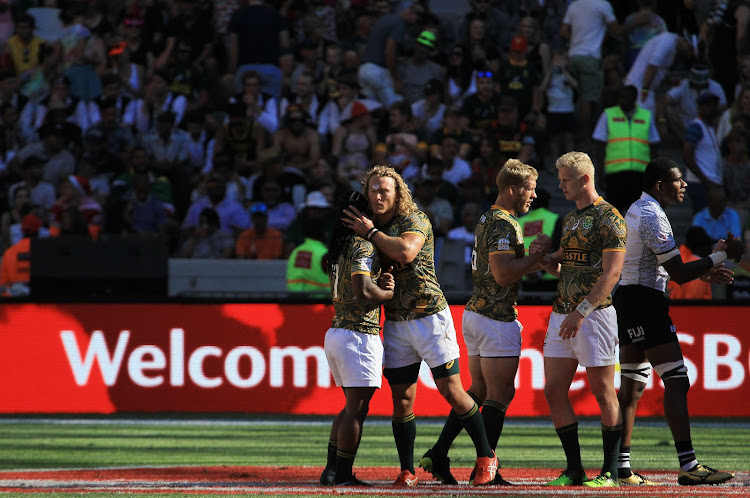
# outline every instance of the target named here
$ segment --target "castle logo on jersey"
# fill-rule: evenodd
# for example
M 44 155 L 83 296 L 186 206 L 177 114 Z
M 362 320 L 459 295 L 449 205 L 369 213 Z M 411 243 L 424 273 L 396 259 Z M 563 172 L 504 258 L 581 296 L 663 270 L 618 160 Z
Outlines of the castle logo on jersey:
M 563 265 L 567 266 L 571 266 L 586 267 L 590 266 L 591 259 L 591 255 L 590 251 L 574 248 L 565 248 L 563 256 Z

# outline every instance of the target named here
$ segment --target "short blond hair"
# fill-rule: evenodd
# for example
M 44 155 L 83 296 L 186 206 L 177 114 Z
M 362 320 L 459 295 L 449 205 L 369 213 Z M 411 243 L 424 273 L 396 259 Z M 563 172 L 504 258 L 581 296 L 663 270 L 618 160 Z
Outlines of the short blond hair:
M 498 173 L 496 179 L 496 187 L 501 191 L 511 186 L 523 186 L 530 180 L 536 180 L 538 177 L 538 171 L 533 167 L 524 163 L 517 159 L 508 159 Z
M 595 176 L 595 168 L 589 155 L 583 152 L 573 151 L 565 154 L 559 157 L 556 162 L 556 168 L 567 167 L 579 175 L 577 176 L 588 175 L 591 182 L 593 183 Z
M 371 178 L 376 176 L 381 177 L 388 177 L 393 179 L 396 185 L 397 207 L 397 214 L 405 216 L 409 215 L 418 210 L 408 186 L 399 173 L 392 167 L 388 165 L 374 165 L 367 173 L 363 182 L 363 193 L 367 197 Z

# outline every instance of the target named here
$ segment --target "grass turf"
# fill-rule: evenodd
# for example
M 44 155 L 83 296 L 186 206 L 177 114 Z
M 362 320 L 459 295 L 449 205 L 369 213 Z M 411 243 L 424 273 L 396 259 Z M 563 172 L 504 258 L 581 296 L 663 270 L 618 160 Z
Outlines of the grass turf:
M 54 424 L 37 421 L 24 422 L 6 421 L 0 425 L 0 470 L 60 468 L 84 468 L 117 466 L 270 465 L 324 466 L 329 429 L 327 424 L 280 423 L 276 424 L 220 424 L 198 423 L 185 420 L 165 425 L 143 419 L 136 424 L 103 423 L 83 420 L 75 423 Z M 506 424 L 498 446 L 498 454 L 503 468 L 563 468 L 565 459 L 560 443 L 551 423 L 511 423 Z M 693 443 L 700 461 L 716 468 L 738 471 L 750 471 L 746 443 L 750 429 L 729 424 L 713 424 L 693 428 Z M 677 461 L 669 430 L 663 422 L 637 425 L 631 447 L 633 469 L 677 470 Z M 395 466 L 398 462 L 389 422 L 382 419 L 366 425 L 355 466 Z M 601 434 L 598 422 L 582 423 L 579 431 L 583 463 L 587 469 L 597 469 L 601 464 Z M 440 421 L 431 419 L 429 423 L 419 423 L 415 448 L 415 462 L 433 444 L 441 429 Z M 473 445 L 466 434 L 462 432 L 450 452 L 453 467 L 472 467 L 475 457 Z

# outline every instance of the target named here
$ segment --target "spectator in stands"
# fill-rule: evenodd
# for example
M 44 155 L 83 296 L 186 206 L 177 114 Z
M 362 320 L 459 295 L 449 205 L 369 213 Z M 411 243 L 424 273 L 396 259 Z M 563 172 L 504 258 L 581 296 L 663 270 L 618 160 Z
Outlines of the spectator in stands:
M 713 242 L 702 227 L 696 226 L 692 226 L 686 231 L 684 244 L 680 245 L 679 250 L 682 261 L 686 263 L 706 257 L 712 252 Z M 680 284 L 670 279 L 667 283 L 667 294 L 670 300 L 712 300 L 712 294 L 711 284 L 699 278 Z
M 303 74 L 308 74 L 312 83 L 313 88 L 312 93 L 315 94 L 316 82 L 320 80 L 324 66 L 321 55 L 322 38 L 316 39 L 310 36 L 305 36 L 296 44 L 297 62 L 289 78 L 289 89 L 295 92 L 297 91 L 297 83 Z
M 88 122 L 90 126 L 98 124 L 101 119 L 101 107 L 103 102 L 113 102 L 116 111 L 115 118 L 119 124 L 126 108 L 128 104 L 132 99 L 123 94 L 122 84 L 119 78 L 116 74 L 107 74 L 102 77 L 102 84 L 103 90 L 101 95 L 95 99 L 89 101 L 87 106 L 88 112 Z
M 335 221 L 330 215 L 330 211 L 331 205 L 320 191 L 313 191 L 306 195 L 301 211 L 285 232 L 284 249 L 285 257 L 289 257 L 293 249 L 303 243 L 308 235 L 307 230 L 314 227 L 316 231 L 314 235 L 317 240 L 321 241 L 325 246 L 330 239 Z
M 247 117 L 261 125 L 267 132 L 271 134 L 275 133 L 278 129 L 279 124 L 278 119 L 277 100 L 270 94 L 261 91 L 261 78 L 257 71 L 250 70 L 243 74 L 241 79 L 242 85 L 242 89 L 239 94 L 230 99 L 230 104 L 237 102 L 244 103 Z
M 225 259 L 231 257 L 234 249 L 234 239 L 230 231 L 221 228 L 218 214 L 213 208 L 205 207 L 200 212 L 198 220 L 194 230 L 186 239 L 178 253 L 178 257 L 185 258 L 209 258 L 216 259 L 221 258 Z
M 747 134 L 738 129 L 733 129 L 725 139 L 727 153 L 722 155 L 723 159 L 722 169 L 723 175 L 723 185 L 726 192 L 729 206 L 746 215 L 750 208 L 750 160 L 748 156 Z
M 51 104 L 47 110 L 44 120 L 43 126 L 61 126 L 63 130 L 64 140 L 64 147 L 77 157 L 81 154 L 82 141 L 85 131 L 89 129 L 88 123 L 84 123 L 82 127 L 78 122 L 70 120 L 71 114 L 71 107 L 59 103 L 57 104 Z
M 179 216 L 186 212 L 190 199 L 190 170 L 188 166 L 188 133 L 176 127 L 176 115 L 170 111 L 161 111 L 157 117 L 156 128 L 142 136 L 142 143 L 152 161 L 152 167 L 157 175 L 168 178 L 172 188 L 174 198 L 175 208 Z
M 551 50 L 549 44 L 542 39 L 542 32 L 540 22 L 536 17 L 530 16 L 525 16 L 520 20 L 519 27 L 519 34 L 525 37 L 528 43 L 526 54 L 526 59 L 536 68 L 540 75 L 546 74 L 551 69 Z
M 193 46 L 191 42 L 192 38 L 179 38 L 175 43 L 175 55 L 170 58 L 164 70 L 169 76 L 171 82 L 170 89 L 174 96 L 183 96 L 187 99 L 186 112 L 203 111 L 208 103 L 209 96 L 205 71 L 194 58 Z M 209 53 L 211 52 L 210 43 L 207 43 Z M 207 40 L 203 39 L 198 43 L 202 43 Z M 198 58 L 204 57 L 203 52 Z
M 22 14 L 15 22 L 15 34 L 8 39 L 3 48 L 3 55 L 10 57 L 14 71 L 21 80 L 21 86 L 25 86 L 36 77 L 42 77 L 42 67 L 44 60 L 47 46 L 45 40 L 38 36 L 34 35 L 35 21 L 33 17 L 28 14 Z
M 315 92 L 315 80 L 312 74 L 308 71 L 303 71 L 296 80 L 295 85 L 295 93 L 288 97 L 282 97 L 279 107 L 279 115 L 286 116 L 288 108 L 293 104 L 306 112 L 310 119 L 311 124 L 317 128 L 317 118 L 321 108 L 321 104 Z
M 434 179 L 427 177 L 414 178 L 413 184 L 414 200 L 421 211 L 427 215 L 433 228 L 436 237 L 445 237 L 453 226 L 453 220 L 454 216 L 451 204 L 448 200 L 437 196 L 437 186 Z
M 675 33 L 665 32 L 651 38 L 642 48 L 625 78 L 624 84 L 636 86 L 639 90 L 639 96 L 638 105 L 656 113 L 656 101 L 655 94 L 670 69 L 679 55 L 687 59 L 692 59 L 694 56 L 693 47 L 690 41 Z
M 452 135 L 458 138 L 459 148 L 458 157 L 467 160 L 471 157 L 474 136 L 464 127 L 465 122 L 462 118 L 461 109 L 454 106 L 446 107 L 441 125 L 428 136 L 429 153 L 435 156 L 440 156 L 440 146 L 443 135 Z
M 512 32 L 508 27 L 514 25 L 507 13 L 498 7 L 497 3 L 486 0 L 470 0 L 468 3 L 472 10 L 466 13 L 458 25 L 458 46 L 464 45 L 469 38 L 473 19 L 484 19 L 487 39 L 494 41 L 492 47 L 497 55 L 504 50 L 508 45 L 512 36 Z
M 498 143 L 499 157 L 499 165 L 503 165 L 509 158 L 515 158 L 526 164 L 531 164 L 535 158 L 535 151 L 536 141 L 530 133 L 525 122 L 520 121 L 517 103 L 513 97 L 503 95 L 497 109 L 497 119 L 488 130 Z
M 663 18 L 654 12 L 655 4 L 655 0 L 638 0 L 638 10 L 629 14 L 624 20 L 622 28 L 622 32 L 626 39 L 625 69 L 629 70 L 636 58 L 638 54 L 647 41 L 659 34 L 668 31 L 666 24 Z
M 9 101 L 0 105 L 0 169 L 5 171 L 22 146 L 22 141 L 21 130 L 18 123 L 18 113 L 15 107 Z
M 431 79 L 424 85 L 422 98 L 418 100 L 411 105 L 414 120 L 416 128 L 423 131 L 425 135 L 431 136 L 443 126 L 443 122 L 445 115 L 446 107 L 442 100 L 444 91 L 441 79 Z M 456 126 L 458 125 L 456 119 Z
M 29 206 L 31 201 L 30 192 L 29 188 L 24 185 L 18 185 L 15 189 L 11 187 L 9 196 L 10 200 L 10 209 L 2 213 L 0 217 L 0 250 L 4 250 L 15 244 L 20 238 L 20 223 L 23 217 L 21 213 L 25 206 Z M 12 226 L 18 227 L 18 234 L 12 234 Z
M 496 73 L 500 67 L 500 61 L 499 48 L 497 45 L 498 38 L 491 38 L 488 33 L 487 26 L 486 17 L 479 15 L 474 15 L 468 20 L 468 30 L 466 38 L 460 44 L 464 55 L 467 59 L 465 69 L 472 71 L 488 71 Z
M 63 74 L 69 78 L 71 95 L 78 99 L 85 101 L 95 98 L 102 93 L 101 82 L 96 72 L 96 68 L 104 62 L 104 55 L 101 49 L 101 40 L 97 37 L 92 35 L 86 26 L 81 23 L 80 12 L 81 6 L 74 4 L 60 12 L 60 19 L 63 23 L 63 27 L 59 41 L 61 48 L 61 58 L 63 66 Z
M 600 116 L 592 137 L 598 144 L 597 162 L 599 166 L 599 171 L 605 173 L 597 175 L 600 179 L 600 185 L 604 185 L 606 200 L 622 213 L 626 213 L 631 204 L 640 198 L 643 187 L 643 180 L 646 166 L 655 155 L 654 147 L 660 140 L 653 115 L 650 111 L 637 105 L 638 91 L 636 87 L 629 85 L 621 88 L 619 105 L 607 108 Z
M 719 143 L 716 136 L 715 123 L 718 111 L 719 97 L 706 90 L 699 95 L 698 102 L 699 116 L 687 126 L 684 139 L 683 150 L 683 160 L 687 168 L 686 181 L 688 185 L 688 195 L 691 200 L 693 214 L 703 209 L 707 203 L 707 192 L 714 187 L 721 186 L 723 182 L 721 174 L 721 157 Z
M 170 81 L 166 72 L 158 71 L 152 75 L 146 88 L 143 98 L 133 100 L 128 104 L 121 123 L 132 127 L 137 134 L 143 135 L 154 130 L 156 126 L 156 118 L 163 111 L 171 111 L 174 115 L 174 126 L 180 126 L 187 107 L 187 99 L 182 95 L 176 95 L 169 90 Z
M 288 107 L 284 116 L 284 126 L 274 134 L 270 155 L 281 154 L 284 165 L 292 167 L 303 174 L 317 163 L 321 156 L 318 135 L 312 125 L 309 114 L 299 105 L 295 104 Z
M 19 118 L 19 124 L 22 130 L 23 138 L 27 143 L 36 140 L 39 128 L 45 123 L 48 110 L 68 108 L 67 120 L 79 126 L 81 130 L 88 129 L 88 114 L 85 102 L 72 96 L 70 90 L 70 81 L 67 76 L 59 75 L 53 81 L 49 95 L 41 100 L 31 100 L 24 105 Z
M 350 71 L 345 71 L 337 78 L 333 93 L 329 94 L 329 99 L 323 107 L 318 118 L 318 126 L 317 130 L 320 137 L 330 143 L 333 135 L 341 125 L 341 113 L 357 98 L 359 91 L 359 87 L 356 72 Z
M 388 114 L 388 128 L 383 137 L 381 142 L 385 144 L 387 150 L 386 161 L 391 164 L 398 172 L 402 172 L 409 166 L 418 167 L 420 154 L 418 147 L 419 143 L 419 137 L 414 127 L 410 105 L 404 101 L 400 101 L 393 104 L 390 108 Z
M 491 125 L 496 118 L 498 113 L 501 95 L 495 88 L 492 71 L 478 71 L 476 75 L 476 92 L 466 97 L 464 100 L 461 111 L 462 117 L 461 127 L 466 129 L 474 136 L 474 141 L 478 141 L 481 136 Z
M 171 60 L 178 60 L 178 66 L 198 68 L 203 72 L 203 68 L 215 66 L 213 50 L 215 35 L 211 21 L 210 13 L 203 8 L 203 4 L 189 0 L 176 0 L 173 4 L 174 11 L 168 22 L 165 31 L 167 37 L 164 49 L 154 62 L 154 68 L 158 70 L 167 69 Z M 180 54 L 180 50 L 187 50 L 185 54 Z
M 514 97 L 518 106 L 519 116 L 530 127 L 543 130 L 545 125 L 544 117 L 541 113 L 542 97 L 540 86 L 542 76 L 541 69 L 529 61 L 527 57 L 528 41 L 523 35 L 515 35 L 509 49 L 507 62 L 499 72 L 498 80 L 504 96 Z
M 34 214 L 28 214 L 23 219 L 21 223 L 23 238 L 17 243 L 4 252 L 0 266 L 0 285 L 3 290 L 3 295 L 11 297 L 29 295 L 30 291 L 28 284 L 30 283 L 31 249 L 31 240 L 36 237 L 42 225 L 42 220 Z
M 604 76 L 602 65 L 602 43 L 607 32 L 618 34 L 620 29 L 611 4 L 605 0 L 577 0 L 569 4 L 564 16 L 560 35 L 569 42 L 569 62 L 570 72 L 579 83 L 578 98 L 580 106 L 578 131 L 582 145 L 588 142 L 593 126 L 595 108 L 601 103 Z
M 145 84 L 145 75 L 151 62 L 150 53 L 151 43 L 143 33 L 144 18 L 128 15 L 123 18 L 122 25 L 123 41 L 112 47 L 108 53 L 112 72 L 119 77 L 124 94 L 130 99 L 141 97 L 143 93 Z
M 746 55 L 749 45 L 747 25 L 750 14 L 750 5 L 743 1 L 734 2 L 714 1 L 709 12 L 705 15 L 704 22 L 700 27 L 701 38 L 706 42 L 706 56 L 711 65 L 714 78 L 722 85 L 725 94 L 731 103 L 735 95 L 734 90 L 738 78 L 737 63 L 742 55 Z
M 727 239 L 729 232 L 736 237 L 742 236 L 742 229 L 739 214 L 734 209 L 727 207 L 727 199 L 725 191 L 721 186 L 717 186 L 710 189 L 708 193 L 708 206 L 695 214 L 692 224 L 703 228 L 711 239 L 715 242 L 720 239 Z
M 261 78 L 261 88 L 278 102 L 281 97 L 281 70 L 277 65 L 279 60 L 280 50 L 289 48 L 289 40 L 286 22 L 274 8 L 262 0 L 244 0 L 242 6 L 233 14 L 229 24 L 229 47 L 228 72 L 236 75 L 235 85 L 239 89 L 242 75 L 249 70 L 255 70 Z
M 42 181 L 56 186 L 64 178 L 71 174 L 75 171 L 75 160 L 72 154 L 68 150 L 64 148 L 65 140 L 64 129 L 63 125 L 46 125 L 40 128 L 39 133 L 42 140 L 25 145 L 18 153 L 17 158 L 21 163 L 29 157 L 34 156 L 41 158 L 44 162 Z
M 265 133 L 259 120 L 248 117 L 247 105 L 241 101 L 234 101 L 227 104 L 227 121 L 217 130 L 214 145 L 214 158 L 223 155 L 230 155 L 233 159 L 236 171 L 243 175 L 248 176 L 261 170 L 261 162 L 265 149 Z
M 353 190 L 361 189 L 361 181 L 369 167 L 371 153 L 377 142 L 376 131 L 372 123 L 371 116 L 367 107 L 361 102 L 357 100 L 352 102 L 349 112 L 345 115 L 340 127 L 334 132 L 331 154 L 338 158 L 338 166 L 337 175 L 339 180 Z
M 405 52 L 406 33 L 411 25 L 416 24 L 420 15 L 424 13 L 422 5 L 411 0 L 406 2 L 402 2 L 397 13 L 384 15 L 377 20 L 372 28 L 365 50 L 362 56 L 359 71 L 359 82 L 363 91 L 368 97 L 380 101 L 383 106 L 389 107 L 394 103 L 401 100 L 402 83 L 399 78 L 398 67 L 398 56 Z
M 231 235 L 233 241 L 236 235 L 250 227 L 250 220 L 247 212 L 240 202 L 226 198 L 226 179 L 214 174 L 206 180 L 206 195 L 200 197 L 191 204 L 183 221 L 182 226 L 183 234 L 193 233 L 198 225 L 199 219 L 205 208 L 210 208 L 216 212 L 219 219 L 219 227 Z
M 579 86 L 578 82 L 569 71 L 567 51 L 562 48 L 558 48 L 553 51 L 550 70 L 546 72 L 544 78 L 540 84 L 540 90 L 546 94 L 547 104 L 547 117 L 546 130 L 549 147 L 549 155 L 554 158 L 560 157 L 565 151 L 570 151 L 574 149 L 574 142 L 577 125 L 575 110 L 574 92 Z
M 165 233 L 168 221 L 167 212 L 162 202 L 154 197 L 151 193 L 152 187 L 151 182 L 147 173 L 135 173 L 133 177 L 132 191 L 126 198 L 124 220 L 129 232 L 144 236 L 153 236 Z
M 17 121 L 21 111 L 29 99 L 19 91 L 19 85 L 20 79 L 13 70 L 6 68 L 0 68 L 0 109 L 9 106 L 16 111 L 16 119 Z
M 253 203 L 250 209 L 250 214 L 253 226 L 247 230 L 241 232 L 237 238 L 235 249 L 235 254 L 237 258 L 266 260 L 275 259 L 281 259 L 283 251 L 283 235 L 280 231 L 268 226 L 268 210 L 264 202 Z
M 423 30 L 416 39 L 412 56 L 399 65 L 399 78 L 402 83 L 402 89 L 404 98 L 408 103 L 412 105 L 422 98 L 424 94 L 425 85 L 431 80 L 435 79 L 441 82 L 444 76 L 444 68 L 439 64 L 430 59 L 431 54 L 437 50 L 437 38 L 435 34 L 427 30 Z
M 59 187 L 59 196 L 50 209 L 49 218 L 50 232 L 54 235 L 61 234 L 65 213 L 69 211 L 77 211 L 92 238 L 96 238 L 103 221 L 103 210 L 101 206 L 94 198 L 87 178 L 80 175 L 71 174 L 62 180 Z
M 474 76 L 474 72 L 467 68 L 468 60 L 461 46 L 455 46 L 448 55 L 448 60 L 446 68 L 444 85 L 447 101 L 450 106 L 454 106 L 461 107 L 466 96 L 476 92 L 476 88 Z
M 316 83 L 316 93 L 320 99 L 325 99 L 329 97 L 332 91 L 336 90 L 338 78 L 347 70 L 343 67 L 342 58 L 342 48 L 338 44 L 332 43 L 328 43 L 325 47 L 324 65 L 319 79 Z
M 732 105 L 723 112 L 719 122 L 716 135 L 720 145 L 732 129 L 739 123 L 743 126 L 745 130 L 750 130 L 750 86 L 742 89 Z
M 321 298 L 330 297 L 330 285 L 324 264 L 324 258 L 328 251 L 327 245 L 321 239 L 325 236 L 319 226 L 305 225 L 305 239 L 289 254 L 287 266 L 287 291 L 297 293 L 303 293 L 307 296 Z
M 474 241 L 475 237 L 474 230 L 482 212 L 479 204 L 472 202 L 464 204 L 460 210 L 460 214 L 462 225 L 451 229 L 447 234 L 446 238 L 452 240 L 458 240 L 464 242 L 465 246 L 465 256 L 464 261 L 470 272 L 472 259 L 472 252 L 474 248 Z
M 191 173 L 191 184 L 195 184 L 194 178 L 201 174 L 201 170 L 205 168 L 207 163 L 210 161 L 208 148 L 209 146 L 209 134 L 206 128 L 206 121 L 203 113 L 199 112 L 190 112 L 186 114 L 185 121 L 187 134 L 188 163 Z
M 20 162 L 20 175 L 23 179 L 19 182 L 12 184 L 9 189 L 9 199 L 14 199 L 13 192 L 20 187 L 25 187 L 29 189 L 31 203 L 40 206 L 43 212 L 42 219 L 46 218 L 46 212 L 54 203 L 56 199 L 55 186 L 52 184 L 43 180 L 44 165 L 46 161 L 39 156 L 31 155 Z
M 443 166 L 442 175 L 442 180 L 448 181 L 456 187 L 464 180 L 468 178 L 472 175 L 472 171 L 468 162 L 458 156 L 459 146 L 458 138 L 452 135 L 443 135 L 440 146 L 440 154 L 439 158 L 442 162 Z
M 284 233 L 297 216 L 297 212 L 292 204 L 282 199 L 282 187 L 278 180 L 271 178 L 258 180 L 259 196 L 251 198 L 254 200 L 262 203 L 266 206 L 268 219 L 267 224 L 269 227 Z
M 691 68 L 689 78 L 683 78 L 678 85 L 673 87 L 668 90 L 661 104 L 657 103 L 657 112 L 658 120 L 661 124 L 665 118 L 670 130 L 676 137 L 684 137 L 685 127 L 698 116 L 697 102 L 699 94 L 703 91 L 707 90 L 719 97 L 719 109 L 722 113 L 728 103 L 720 84 L 710 78 L 710 72 L 708 67 L 704 65 L 695 65 Z

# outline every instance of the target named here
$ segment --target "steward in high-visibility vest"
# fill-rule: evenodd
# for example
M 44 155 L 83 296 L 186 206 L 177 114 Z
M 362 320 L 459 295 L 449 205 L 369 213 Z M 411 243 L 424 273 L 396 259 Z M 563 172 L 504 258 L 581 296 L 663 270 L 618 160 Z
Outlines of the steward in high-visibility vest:
M 615 207 L 624 215 L 632 203 L 639 198 L 643 189 L 643 178 L 646 166 L 651 160 L 653 145 L 659 142 L 659 136 L 655 126 L 651 111 L 637 106 L 638 91 L 635 86 L 629 85 L 620 89 L 618 105 L 604 109 L 593 132 L 593 139 L 601 144 L 598 161 L 603 167 L 606 200 Z
M 307 236 L 302 244 L 294 249 L 289 257 L 287 265 L 287 290 L 291 292 L 304 292 L 315 297 L 325 297 L 330 296 L 330 285 L 328 275 L 323 267 L 323 259 L 328 251 L 326 244 L 319 240 Z

